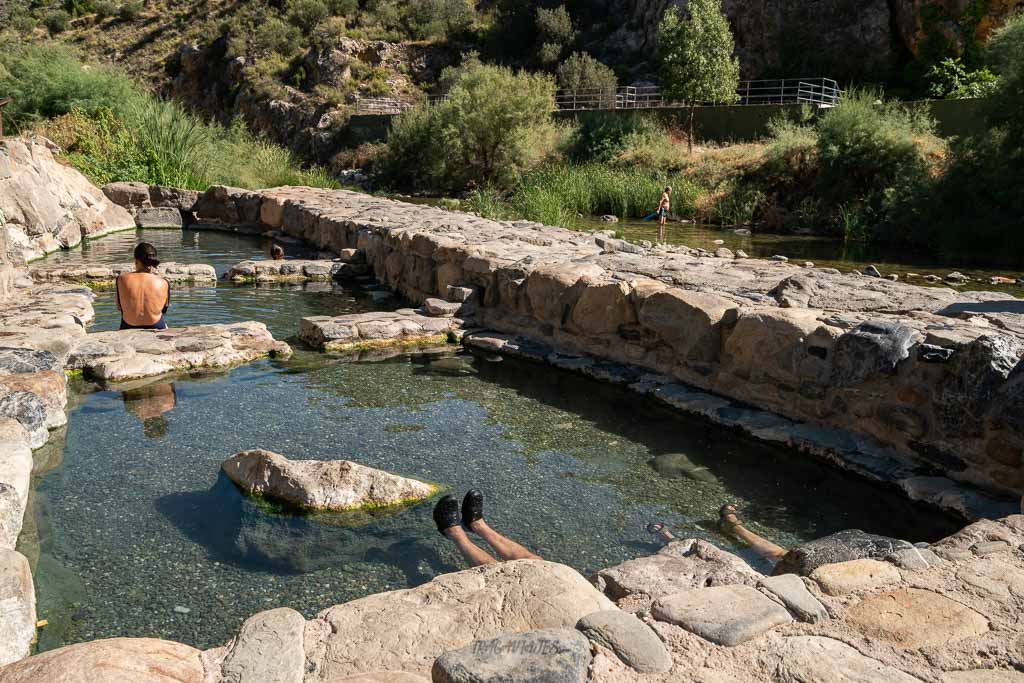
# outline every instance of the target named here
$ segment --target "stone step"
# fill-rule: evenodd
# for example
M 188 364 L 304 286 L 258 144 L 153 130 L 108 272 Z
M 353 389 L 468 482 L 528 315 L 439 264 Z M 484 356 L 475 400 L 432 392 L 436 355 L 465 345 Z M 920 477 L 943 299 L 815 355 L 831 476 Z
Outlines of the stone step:
M 437 318 L 420 315 L 408 309 L 396 312 L 373 312 L 332 317 L 328 316 L 317 316 L 304 318 L 300 321 L 298 335 L 302 341 L 322 351 L 345 352 L 396 346 L 427 346 L 449 344 L 453 330 L 459 325 L 455 318 Z
M 113 287 L 117 277 L 124 273 L 135 272 L 134 264 L 127 263 L 109 266 L 98 264 L 94 265 L 58 266 L 38 266 L 30 269 L 30 275 L 35 282 L 43 283 L 62 282 L 81 284 L 94 288 Z M 215 283 L 217 279 L 216 271 L 213 266 L 206 264 L 182 264 L 169 262 L 161 264 L 154 272 L 167 280 L 172 284 Z

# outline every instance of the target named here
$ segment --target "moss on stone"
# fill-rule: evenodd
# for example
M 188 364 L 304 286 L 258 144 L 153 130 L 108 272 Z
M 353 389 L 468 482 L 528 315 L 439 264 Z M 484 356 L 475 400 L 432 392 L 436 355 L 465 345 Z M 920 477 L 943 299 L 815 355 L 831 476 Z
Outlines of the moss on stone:
M 355 352 L 386 348 L 436 345 L 440 346 L 452 343 L 450 332 L 440 334 L 417 337 L 408 337 L 396 339 L 367 340 L 351 343 L 334 343 L 328 342 L 323 345 L 323 351 L 338 353 Z

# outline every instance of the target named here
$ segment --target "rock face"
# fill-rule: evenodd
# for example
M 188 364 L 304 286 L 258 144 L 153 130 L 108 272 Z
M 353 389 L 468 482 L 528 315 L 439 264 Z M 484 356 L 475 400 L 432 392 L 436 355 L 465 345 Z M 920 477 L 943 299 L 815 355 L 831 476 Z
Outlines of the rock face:
M 77 339 L 68 358 L 68 367 L 83 370 L 101 381 L 121 381 L 153 376 L 182 370 L 229 366 L 269 355 L 286 356 L 292 352 L 286 343 L 274 340 L 263 323 L 243 322 L 224 325 L 203 325 L 163 330 L 123 330 L 91 334 Z
M 96 237 L 111 232 L 135 228 L 135 221 L 127 211 L 112 202 L 77 171 L 56 161 L 47 145 L 30 141 L 11 139 L 0 142 L 0 229 L 5 231 L 9 249 L 23 261 L 35 259 L 58 249 L 76 246 L 85 238 Z
M 301 319 L 299 327 L 299 338 L 307 344 L 324 351 L 341 352 L 393 346 L 413 346 L 442 345 L 448 343 L 450 333 L 456 326 L 454 319 L 429 317 L 408 311 L 404 312 L 377 312 L 345 315 L 337 317 L 317 316 Z
M 344 191 L 280 188 L 257 193 L 215 186 L 199 199 L 200 215 L 227 223 L 252 223 L 335 253 L 357 249 L 382 284 L 417 303 L 446 298 L 450 287 L 474 290 L 473 324 L 549 347 L 551 353 L 593 357 L 595 361 L 624 364 L 640 373 L 652 373 L 783 417 L 793 423 L 773 426 L 778 441 L 791 442 L 794 430 L 821 435 L 832 444 L 826 457 L 866 475 L 899 485 L 935 467 L 954 479 L 1019 495 L 1024 491 L 1024 423 L 1018 417 L 1024 404 L 1024 371 L 1014 372 L 1024 348 L 1019 301 L 1007 295 L 922 287 L 775 261 L 717 258 L 692 248 L 611 244 L 611 239 L 527 222 L 501 222 Z M 317 347 L 335 340 L 346 346 L 373 342 L 344 321 L 306 321 L 303 338 Z M 943 496 L 934 490 L 928 495 L 941 505 Z
M 121 683 L 202 683 L 204 673 L 199 651 L 186 645 L 162 640 L 142 638 L 115 638 L 71 645 L 28 658 L 0 670 L 0 679 L 5 683 Z
M 395 475 L 346 460 L 326 461 L 304 460 L 291 460 L 279 454 L 264 450 L 250 450 L 235 454 L 221 465 L 224 473 L 245 492 L 285 502 L 298 508 L 342 511 L 404 504 L 428 498 L 437 491 L 437 486 Z
M 307 659 L 307 681 L 329 681 L 349 675 L 378 670 L 403 671 L 428 676 L 434 660 L 444 653 L 468 646 L 474 641 L 492 639 L 508 633 L 551 628 L 572 629 L 580 618 L 597 610 L 612 609 L 613 605 L 571 568 L 549 562 L 520 560 L 500 563 L 440 576 L 427 584 L 412 589 L 380 594 L 329 608 L 307 623 L 304 639 Z
M 591 659 L 590 645 L 586 638 L 577 632 L 566 629 L 542 629 L 501 636 L 494 639 L 476 641 L 467 647 L 446 653 L 434 661 L 431 674 L 433 683 L 488 683 L 496 681 L 511 683 L 585 683 Z

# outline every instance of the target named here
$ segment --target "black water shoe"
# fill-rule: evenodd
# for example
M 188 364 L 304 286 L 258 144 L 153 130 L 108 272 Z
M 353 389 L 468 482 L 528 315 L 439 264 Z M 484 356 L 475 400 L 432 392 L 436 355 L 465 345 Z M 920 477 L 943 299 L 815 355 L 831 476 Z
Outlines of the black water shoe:
M 459 504 L 456 498 L 450 494 L 442 497 L 435 506 L 433 510 L 433 518 L 439 532 L 443 535 L 446 530 L 460 525 L 460 513 Z
M 474 489 L 467 492 L 463 500 L 461 511 L 463 524 L 469 527 L 474 522 L 483 519 L 483 511 L 484 497 L 481 491 Z

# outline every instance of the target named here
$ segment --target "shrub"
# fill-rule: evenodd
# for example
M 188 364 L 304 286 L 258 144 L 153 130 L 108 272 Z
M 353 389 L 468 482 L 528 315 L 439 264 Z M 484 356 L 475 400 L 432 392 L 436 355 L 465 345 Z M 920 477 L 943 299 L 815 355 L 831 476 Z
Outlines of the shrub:
M 420 0 L 407 6 L 406 15 L 406 21 L 410 35 L 417 39 L 442 39 L 451 34 L 464 31 L 471 26 L 474 19 L 474 8 L 464 0 Z
M 359 0 L 328 0 L 327 5 L 329 11 L 332 16 L 342 16 L 348 18 L 354 18 L 357 14 L 359 10 Z
M 670 144 L 667 132 L 663 126 L 650 116 L 636 113 L 625 115 L 599 111 L 587 113 L 580 117 L 575 139 L 571 152 L 572 157 L 579 161 L 611 162 L 639 147 Z
M 70 15 L 75 17 L 82 16 L 93 13 L 95 10 L 95 4 L 94 0 L 65 0 L 64 4 L 64 8 Z
M 553 64 L 560 60 L 564 51 L 575 39 L 576 34 L 571 18 L 564 4 L 552 9 L 540 7 L 536 9 L 535 21 L 537 40 L 540 47 L 538 55 L 541 63 L 546 64 Z
M 287 7 L 287 14 L 289 22 L 296 26 L 306 33 L 311 32 L 330 15 L 329 7 L 321 0 L 289 0 Z
M 995 91 L 997 78 L 987 67 L 974 71 L 968 71 L 960 58 L 947 58 L 938 64 L 933 65 L 926 76 L 929 82 L 929 95 L 935 98 L 959 99 L 968 98 L 982 98 L 990 95 Z
M 67 28 L 68 23 L 71 17 L 67 11 L 63 10 L 54 10 L 46 14 L 43 18 L 43 24 L 51 34 L 58 34 L 64 32 Z
M 94 10 L 97 20 L 101 21 L 107 18 L 115 16 L 118 11 L 118 7 L 114 0 L 97 0 Z
M 925 190 L 931 182 L 929 153 L 940 151 L 942 144 L 933 134 L 934 124 L 923 112 L 896 102 L 883 102 L 874 91 L 850 91 L 839 104 L 820 119 L 817 125 L 817 156 L 820 167 L 818 181 L 819 189 L 825 199 L 847 204 L 848 210 L 858 209 L 871 225 L 881 226 L 893 218 L 903 222 L 911 219 L 909 202 Z
M 600 98 L 601 102 L 606 106 L 614 105 L 615 99 L 615 90 L 618 84 L 615 74 L 610 68 L 586 53 L 576 52 L 560 64 L 557 70 L 557 81 L 560 88 L 575 91 L 589 91 Z
M 408 189 L 437 191 L 451 185 L 447 177 L 446 148 L 442 141 L 443 113 L 440 107 L 420 105 L 394 119 L 387 141 L 387 151 L 373 167 L 373 173 L 389 185 Z
M 130 21 L 136 18 L 143 11 L 143 4 L 141 0 L 124 0 L 120 6 L 118 12 L 118 16 L 121 20 Z

